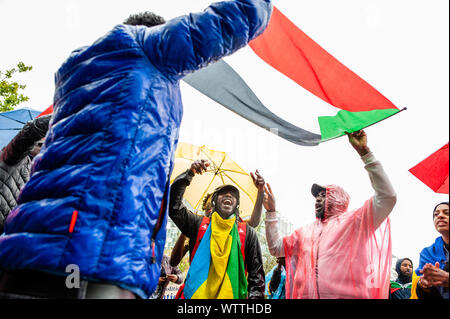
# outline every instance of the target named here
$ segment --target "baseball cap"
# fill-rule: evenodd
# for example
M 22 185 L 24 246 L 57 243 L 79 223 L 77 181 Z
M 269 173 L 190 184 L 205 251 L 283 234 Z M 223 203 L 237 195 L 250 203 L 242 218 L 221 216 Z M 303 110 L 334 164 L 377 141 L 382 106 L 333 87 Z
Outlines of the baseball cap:
M 326 191 L 326 187 L 321 186 L 315 183 L 314 183 L 311 188 L 311 192 L 314 197 L 318 197 L 317 196 L 322 190 L 325 191 Z

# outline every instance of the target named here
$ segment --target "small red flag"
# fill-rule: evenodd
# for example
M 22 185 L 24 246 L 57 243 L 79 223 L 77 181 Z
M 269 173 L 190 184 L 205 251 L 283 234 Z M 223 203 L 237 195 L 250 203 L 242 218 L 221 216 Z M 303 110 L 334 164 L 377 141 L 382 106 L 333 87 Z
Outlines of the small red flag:
M 51 105 L 45 110 L 37 116 L 37 118 L 45 115 L 52 114 L 53 112 L 53 104 Z
M 264 33 L 249 44 L 255 53 L 267 63 L 313 94 L 339 109 L 351 112 L 358 112 L 387 109 L 398 109 L 395 105 L 364 80 L 345 66 L 310 38 L 274 6 L 270 22 Z
M 449 194 L 449 178 L 448 180 L 449 172 L 449 143 L 448 143 L 415 166 L 408 171 L 411 173 L 429 187 L 436 193 Z

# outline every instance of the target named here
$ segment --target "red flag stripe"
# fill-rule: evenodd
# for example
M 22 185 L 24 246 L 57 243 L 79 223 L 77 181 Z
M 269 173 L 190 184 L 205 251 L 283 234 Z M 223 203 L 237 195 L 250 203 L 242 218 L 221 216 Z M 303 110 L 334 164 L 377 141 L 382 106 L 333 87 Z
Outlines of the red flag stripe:
M 267 63 L 294 81 L 301 86 L 326 102 L 340 109 L 352 112 L 370 111 L 377 109 L 389 109 L 397 107 L 365 81 L 341 63 L 310 38 L 278 10 L 275 6 L 268 26 L 263 34 L 251 42 L 250 46 L 257 55 Z

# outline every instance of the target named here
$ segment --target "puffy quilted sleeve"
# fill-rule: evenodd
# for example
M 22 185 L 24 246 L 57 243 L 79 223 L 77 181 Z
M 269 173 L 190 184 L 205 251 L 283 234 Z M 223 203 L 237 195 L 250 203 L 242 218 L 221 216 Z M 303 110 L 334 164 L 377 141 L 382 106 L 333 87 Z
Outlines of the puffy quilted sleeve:
M 228 55 L 241 48 L 264 31 L 269 21 L 272 11 L 271 0 L 234 0 L 214 3 L 202 12 L 187 15 L 172 19 L 163 25 L 150 28 L 143 28 L 139 30 L 138 39 L 150 61 L 157 68 L 163 73 L 180 78 L 185 75 L 207 65 L 211 62 L 218 60 L 224 56 Z

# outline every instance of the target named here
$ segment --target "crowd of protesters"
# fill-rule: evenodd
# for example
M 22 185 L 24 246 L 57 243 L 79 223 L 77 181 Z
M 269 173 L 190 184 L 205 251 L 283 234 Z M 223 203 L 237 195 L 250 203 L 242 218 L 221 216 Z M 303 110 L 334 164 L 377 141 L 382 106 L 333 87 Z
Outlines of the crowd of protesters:
M 0 165 L 1 191 L 0 236 L 0 298 L 64 298 L 161 299 L 170 281 L 181 285 L 176 298 L 225 299 L 371 299 L 448 298 L 448 224 L 449 202 L 440 203 L 433 210 L 434 225 L 440 235 L 432 245 L 422 250 L 418 267 L 413 271 L 411 259 L 401 258 L 396 265 L 397 279 L 390 282 L 391 264 L 390 215 L 396 205 L 397 195 L 380 162 L 368 146 L 366 134 L 363 130 L 347 134 L 349 142 L 361 159 L 375 193 L 357 210 L 348 210 L 350 197 L 341 186 L 312 184 L 315 222 L 300 227 L 285 237 L 280 234 L 275 193 L 258 171 L 250 174 L 259 193 L 248 223 L 240 217 L 240 191 L 236 186 L 227 184 L 216 189 L 204 199 L 204 216 L 195 215 L 183 204 L 183 195 L 197 175 L 206 171 L 209 163 L 206 159 L 196 161 L 170 185 L 169 181 L 182 115 L 182 107 L 179 81 L 186 75 L 240 49 L 263 32 L 271 16 L 271 0 L 233 0 L 215 3 L 202 12 L 178 17 L 167 22 L 161 17 L 149 12 L 132 16 L 90 46 L 75 50 L 57 72 L 53 115 L 36 119 L 28 124 L 2 151 Z M 278 261 L 267 277 L 263 264 L 261 247 L 255 229 L 261 222 L 263 206 L 265 210 L 265 229 L 269 252 Z M 170 256 L 164 255 L 166 216 L 170 217 L 182 233 Z M 77 285 L 69 287 L 67 269 L 75 265 L 81 278 Z M 188 251 L 190 267 L 185 279 L 176 266 Z

